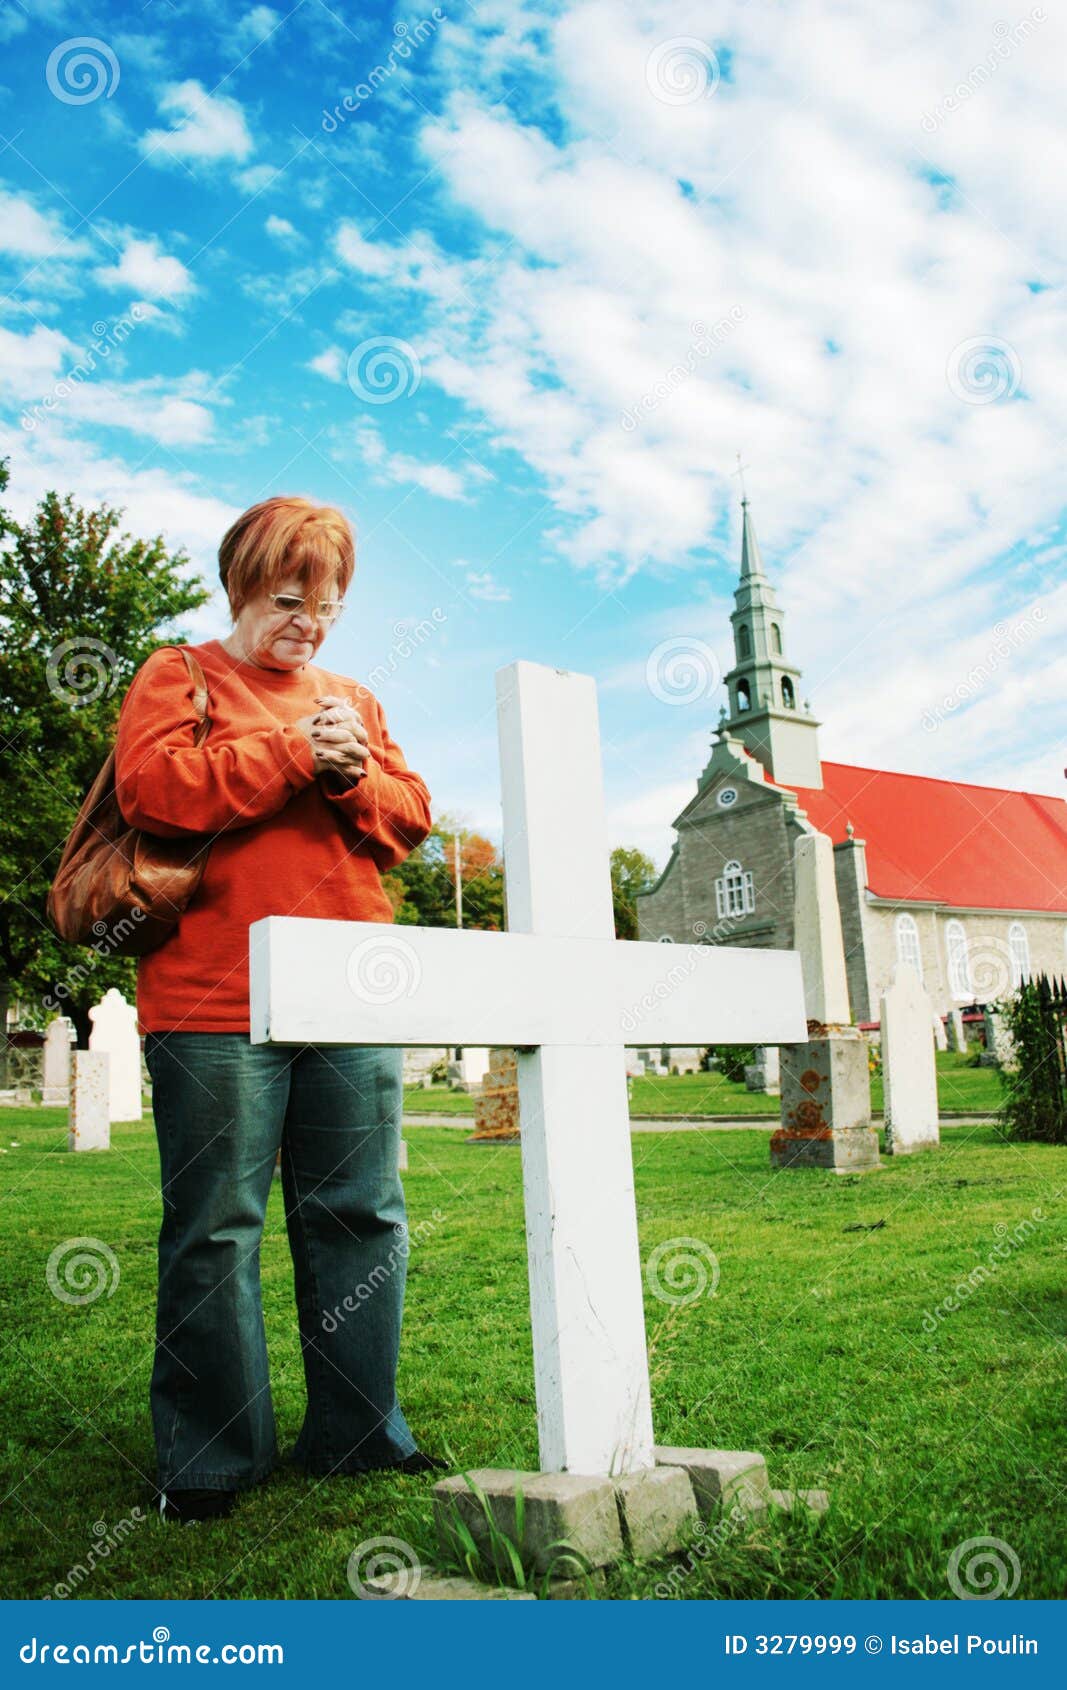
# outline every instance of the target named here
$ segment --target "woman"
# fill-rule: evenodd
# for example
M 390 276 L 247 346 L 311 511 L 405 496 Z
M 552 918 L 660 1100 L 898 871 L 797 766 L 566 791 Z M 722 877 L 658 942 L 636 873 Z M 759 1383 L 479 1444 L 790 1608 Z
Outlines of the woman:
M 210 732 L 199 748 L 193 743 L 198 717 L 189 670 L 176 648 L 157 650 L 137 673 L 121 710 L 116 747 L 118 801 L 128 823 L 162 836 L 205 835 L 211 840 L 201 884 L 173 935 L 139 962 L 138 998 L 160 1155 L 163 1202 L 155 1356 L 151 1393 L 161 1515 L 173 1521 L 228 1514 L 239 1491 L 262 1481 L 278 1458 L 259 1285 L 259 1243 L 278 1149 L 307 1391 L 307 1410 L 292 1458 L 312 1474 L 351 1473 L 389 1466 L 415 1472 L 446 1465 L 418 1451 L 394 1390 L 406 1266 L 406 1214 L 398 1168 L 402 1050 L 366 1046 L 290 1049 L 249 1043 L 248 925 L 269 914 L 391 922 L 392 907 L 379 878 L 426 837 L 431 825 L 429 792 L 390 736 L 380 706 L 365 687 L 317 667 L 312 661 L 337 616 L 354 571 L 353 533 L 339 510 L 279 496 L 253 506 L 227 531 L 218 556 L 234 624 L 230 636 L 192 648 L 208 683 Z M 342 1322 L 326 1316 L 363 1284 L 375 1290 Z

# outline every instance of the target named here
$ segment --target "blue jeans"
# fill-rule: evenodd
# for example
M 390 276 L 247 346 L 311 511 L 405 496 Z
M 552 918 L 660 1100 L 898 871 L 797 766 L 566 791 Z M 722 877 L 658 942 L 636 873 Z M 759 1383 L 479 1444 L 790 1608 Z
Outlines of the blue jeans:
M 402 1105 L 402 1050 L 367 1046 L 291 1049 L 250 1043 L 248 1034 L 164 1032 L 145 1036 L 161 1165 L 163 1216 L 158 1248 L 159 1280 L 151 1406 L 160 1488 L 243 1489 L 264 1478 L 278 1458 L 260 1290 L 259 1245 L 279 1146 L 285 1217 L 292 1262 L 308 1405 L 292 1458 L 311 1473 L 353 1473 L 394 1464 L 417 1448 L 395 1390 L 408 1247 L 405 1202 L 398 1166 Z

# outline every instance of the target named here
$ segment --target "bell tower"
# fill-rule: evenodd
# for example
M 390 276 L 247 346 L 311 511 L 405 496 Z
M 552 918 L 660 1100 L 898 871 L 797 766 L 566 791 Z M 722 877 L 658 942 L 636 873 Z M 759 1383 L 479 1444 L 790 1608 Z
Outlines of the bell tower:
M 736 663 L 724 680 L 728 695 L 727 732 L 742 742 L 777 784 L 789 787 L 821 788 L 823 784 L 818 744 L 818 724 L 800 695 L 801 671 L 786 658 L 784 616 L 765 572 L 748 501 L 742 482 L 742 549 L 740 578 L 731 619 Z

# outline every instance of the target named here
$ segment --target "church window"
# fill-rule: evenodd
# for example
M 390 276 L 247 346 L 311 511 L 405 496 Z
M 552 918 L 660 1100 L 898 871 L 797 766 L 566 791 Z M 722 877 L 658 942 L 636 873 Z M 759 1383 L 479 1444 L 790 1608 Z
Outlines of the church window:
M 748 625 L 741 623 L 738 628 L 738 652 L 739 658 L 748 658 L 751 654 L 751 640 Z
M 788 677 L 783 677 L 781 684 L 782 700 L 783 706 L 788 709 L 795 709 L 795 695 L 792 680 Z
M 781 654 L 782 650 L 782 642 L 780 626 L 776 623 L 771 623 L 771 633 L 772 651 L 777 654 Z
M 755 906 L 753 874 L 742 869 L 740 862 L 733 860 L 724 864 L 723 875 L 715 880 L 716 905 L 718 917 L 741 916 L 754 912 Z
M 1030 952 L 1028 938 L 1025 927 L 1019 922 L 1013 922 L 1010 927 L 1008 935 L 1012 974 L 1012 988 L 1017 988 L 1030 978 L 1031 974 Z
M 972 1000 L 974 991 L 971 975 L 966 936 L 962 923 L 955 919 L 948 922 L 945 929 L 949 985 L 953 997 L 967 1001 Z
M 751 707 L 750 689 L 747 680 L 742 680 L 737 683 L 736 690 L 736 708 L 739 713 L 747 712 Z
M 898 961 L 913 968 L 921 981 L 923 977 L 921 950 L 917 925 L 913 917 L 907 912 L 901 912 L 896 919 L 895 926 L 896 946 Z

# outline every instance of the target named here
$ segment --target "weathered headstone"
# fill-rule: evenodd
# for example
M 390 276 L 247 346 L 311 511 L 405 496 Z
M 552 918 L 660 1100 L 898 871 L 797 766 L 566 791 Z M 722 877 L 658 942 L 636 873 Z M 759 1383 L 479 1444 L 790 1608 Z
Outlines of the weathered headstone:
M 75 1036 L 72 1022 L 67 1017 L 57 1016 L 49 1024 L 45 1034 L 43 1049 L 42 1090 L 42 1104 L 67 1106 L 70 1098 L 71 1045 Z
M 962 1052 L 966 1051 L 966 1041 L 965 1030 L 961 1011 L 957 1008 L 952 1008 L 948 1013 L 946 1024 L 947 1048 L 955 1051 Z
M 89 1040 L 89 1051 L 106 1052 L 109 1057 L 109 1080 L 110 1116 L 111 1122 L 141 1120 L 143 1111 L 141 1081 L 141 1058 L 136 1011 L 117 988 L 109 988 L 100 1003 L 88 1011 L 93 1025 Z
M 826 1168 L 840 1173 L 879 1166 L 878 1137 L 872 1126 L 867 1043 L 857 1027 L 851 1025 L 844 949 L 835 878 L 832 841 L 827 835 L 813 834 L 798 838 L 794 853 L 795 943 L 801 957 L 808 1030 L 807 1041 L 781 1048 L 781 1125 L 771 1139 L 771 1165 L 775 1168 Z
M 511 1048 L 495 1047 L 489 1053 L 489 1069 L 475 1101 L 475 1129 L 467 1143 L 519 1143 L 519 1098 L 516 1052 Z
M 804 1019 L 798 959 L 785 951 L 698 946 L 615 941 L 595 689 L 592 678 L 523 662 L 497 673 L 508 933 L 273 917 L 250 928 L 252 1042 L 460 1045 L 469 1038 L 516 1049 L 522 1124 L 521 1141 L 539 1441 L 544 1485 L 527 1474 L 470 1475 L 493 1486 L 493 1509 L 506 1519 L 519 1487 L 527 1498 L 527 1529 L 552 1529 L 602 1508 L 605 1534 L 619 1525 L 611 1487 L 659 1472 L 653 1436 L 623 1045 L 637 1013 L 651 1044 L 780 1043 L 803 1035 Z M 407 990 L 382 994 L 361 985 L 374 946 L 400 964 Z M 640 1507 L 631 1485 L 619 1506 Z
M 881 998 L 881 1019 L 886 1138 L 887 1152 L 900 1155 L 939 1144 L 937 1084 L 934 1046 L 929 1034 L 932 1005 L 915 970 L 910 965 L 898 963 L 893 970 L 891 982 Z
M 774 1096 L 780 1095 L 780 1057 L 778 1047 L 772 1046 L 757 1046 L 754 1053 L 755 1059 L 753 1063 L 745 1066 L 745 1083 L 748 1090 Z
M 941 1015 L 934 1011 L 931 1004 L 932 1023 L 934 1042 L 938 1050 L 943 1051 L 948 1050 L 948 1041 L 945 1023 Z
M 985 1066 L 1012 1067 L 1015 1062 L 1014 1043 L 1004 1014 L 1001 1010 L 988 1006 L 984 1009 L 985 1048 L 980 1058 L 980 1065 Z
M 485 1047 L 466 1046 L 461 1048 L 459 1057 L 452 1060 L 449 1065 L 448 1072 L 449 1082 L 454 1088 L 472 1092 L 481 1085 L 489 1066 L 489 1050 Z
M 108 1149 L 110 1144 L 109 1087 L 109 1056 L 106 1052 L 75 1050 L 72 1055 L 70 1102 L 68 1122 L 68 1149 L 74 1151 Z

